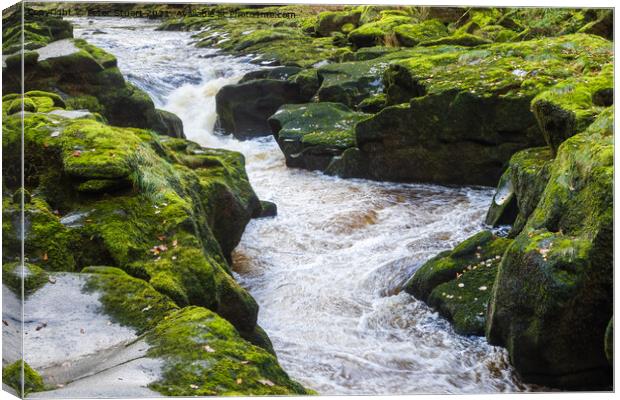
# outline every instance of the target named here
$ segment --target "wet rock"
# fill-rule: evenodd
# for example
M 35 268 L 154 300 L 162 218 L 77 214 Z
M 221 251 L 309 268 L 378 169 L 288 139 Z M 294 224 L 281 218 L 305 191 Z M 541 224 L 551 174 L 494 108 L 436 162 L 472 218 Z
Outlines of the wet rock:
M 438 20 L 434 19 L 430 19 L 416 24 L 404 24 L 398 26 L 393 30 L 400 46 L 413 47 L 421 43 L 440 38 L 449 35 L 446 26 Z
M 286 105 L 280 108 L 277 113 L 270 117 L 269 122 L 280 147 L 285 155 L 287 166 L 315 170 L 325 170 L 334 156 L 338 156 L 346 149 L 355 145 L 353 130 L 355 123 L 367 117 L 366 114 L 354 112 L 344 105 L 339 103 L 322 102 L 297 105 Z
M 273 202 L 261 200 L 261 211 L 258 217 L 258 218 L 262 218 L 273 217 L 277 216 L 277 205 Z
M 501 225 L 508 225 L 514 223 L 518 213 L 517 203 L 511 176 L 510 174 L 510 170 L 506 170 L 500 179 L 490 207 L 485 218 L 485 223 L 494 227 Z
M 427 262 L 418 269 L 413 276 L 405 285 L 405 291 L 426 302 L 454 324 L 454 329 L 459 333 L 466 335 L 484 335 L 488 301 L 502 255 L 512 240 L 497 237 L 488 231 L 483 231 L 461 243 L 451 251 L 441 253 Z
M 153 129 L 159 133 L 169 136 L 180 138 L 185 138 L 182 121 L 176 114 L 163 110 L 159 109 L 155 109 L 155 122 L 153 122 Z
M 479 50 L 455 49 L 438 54 L 407 58 L 391 63 L 384 75 L 387 104 L 392 104 L 356 126 L 356 143 L 368 163 L 367 176 L 356 176 L 380 180 L 430 182 L 438 183 L 496 185 L 512 155 L 519 150 L 544 144 L 537 121 L 530 109 L 530 102 L 546 84 L 549 88 L 552 83 L 537 71 L 548 70 L 551 64 L 558 66 L 558 71 L 566 71 L 567 63 L 581 63 L 581 57 L 587 55 L 599 68 L 609 62 L 609 42 L 594 36 L 584 35 L 569 35 L 561 37 L 528 42 L 495 44 Z M 520 63 L 520 68 L 502 66 L 509 58 L 494 55 L 513 53 L 520 48 L 524 53 L 512 60 Z M 563 50 L 567 45 L 575 50 L 570 60 L 564 59 Z M 545 48 L 546 60 L 542 63 L 535 60 L 541 48 Z
M 506 346 L 510 354 L 511 361 L 519 373 L 528 381 L 567 388 L 601 388 L 611 384 L 611 371 L 604 350 L 605 331 L 612 313 L 613 273 L 613 210 L 613 107 L 604 110 L 587 130 L 568 139 L 561 145 L 551 168 L 549 181 L 537 205 L 523 229 L 506 252 L 499 269 L 490 303 L 486 334 L 491 343 Z
M 65 39 L 51 42 L 45 46 L 36 50 L 37 55 L 27 70 L 28 77 L 25 89 L 29 91 L 42 91 L 58 93 L 78 99 L 87 99 L 91 100 L 78 102 L 93 112 L 101 113 L 111 124 L 119 126 L 145 128 L 152 129 L 161 134 L 171 134 L 182 137 L 182 127 L 177 117 L 156 109 L 153 102 L 147 94 L 125 81 L 117 67 L 116 57 L 80 39 Z M 21 70 L 10 68 L 10 59 L 7 59 L 7 67 L 3 77 L 4 92 L 21 92 Z M 76 81 L 81 83 L 76 86 Z
M 302 68 L 293 66 L 284 66 L 267 69 L 263 69 L 246 73 L 238 83 L 243 83 L 254 80 L 259 79 L 267 79 L 282 80 L 286 80 L 291 77 L 302 71 Z
M 216 108 L 220 125 L 224 133 L 231 134 L 240 139 L 251 137 L 268 135 L 270 131 L 267 119 L 276 112 L 279 107 L 285 104 L 293 104 L 302 103 L 310 99 L 302 95 L 301 87 L 293 82 L 268 79 L 260 79 L 234 85 L 226 85 L 216 94 Z
M 583 76 L 565 80 L 536 96 L 532 101 L 532 108 L 547 143 L 550 147 L 554 156 L 561 143 L 578 132 L 582 132 L 593 121 L 604 106 L 609 106 L 613 104 L 613 94 L 611 93 L 613 85 L 613 66 L 610 64 L 603 67 L 601 71 L 594 71 Z
M 315 23 L 314 32 L 321 36 L 328 36 L 334 32 L 340 32 L 344 31 L 345 33 L 356 27 L 361 17 L 361 11 L 357 10 L 353 10 L 351 11 L 326 11 L 319 14 Z

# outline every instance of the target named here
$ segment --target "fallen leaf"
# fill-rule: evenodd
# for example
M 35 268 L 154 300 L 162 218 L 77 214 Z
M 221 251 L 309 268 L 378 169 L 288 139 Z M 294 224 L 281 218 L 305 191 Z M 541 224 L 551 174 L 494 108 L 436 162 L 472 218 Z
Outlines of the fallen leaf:
M 38 331 L 46 327 L 47 327 L 47 322 L 46 324 L 45 322 L 40 324 L 34 329 L 37 331 Z
M 274 383 L 271 381 L 267 379 L 260 379 L 259 382 L 260 383 L 267 386 L 274 386 Z
M 80 332 L 81 334 L 85 334 L 85 330 L 82 328 L 81 327 Z
M 55 278 L 51 276 L 50 277 L 49 275 L 48 280 L 51 284 L 55 284 L 56 282 L 56 278 Z
M 48 255 L 46 251 L 43 256 L 43 261 L 47 261 L 48 259 Z
M 190 384 L 190 388 L 195 390 L 199 388 L 199 386 L 194 384 Z
M 166 238 L 166 236 L 165 235 L 162 235 L 158 236 L 158 238 L 160 241 L 164 241 Z
M 172 245 L 173 247 L 177 247 L 178 241 L 177 243 L 177 239 L 175 239 L 174 241 L 173 239 Z
M 249 361 L 248 360 L 246 360 L 239 362 L 243 365 L 245 365 L 249 364 Z
M 239 377 L 236 381 L 236 382 L 238 385 L 242 384 L 243 380 L 240 378 Z
M 214 353 L 215 351 L 215 349 L 214 349 L 208 345 L 204 345 L 203 348 L 206 351 L 210 353 Z
M 60 384 L 60 383 L 56 385 L 57 386 L 55 387 L 62 388 L 66 385 L 62 384 Z
M 80 157 L 81 155 L 81 151 L 77 150 L 72 153 L 73 157 Z

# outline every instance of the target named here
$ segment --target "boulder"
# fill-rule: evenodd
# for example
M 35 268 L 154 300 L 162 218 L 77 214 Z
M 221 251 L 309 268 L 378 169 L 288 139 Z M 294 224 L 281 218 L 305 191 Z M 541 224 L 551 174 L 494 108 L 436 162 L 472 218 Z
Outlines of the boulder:
M 243 139 L 252 137 L 269 135 L 270 131 L 267 119 L 277 111 L 283 104 L 294 104 L 307 102 L 309 98 L 303 95 L 300 85 L 294 82 L 269 79 L 259 79 L 243 83 L 225 86 L 216 94 L 216 106 L 220 127 L 225 134 L 231 134 L 238 138 Z
M 356 145 L 362 154 L 356 154 L 356 166 L 362 158 L 368 166 L 355 177 L 381 180 L 425 182 L 456 184 L 496 185 L 513 154 L 519 150 L 544 145 L 544 140 L 536 118 L 530 110 L 531 100 L 545 88 L 554 85 L 548 74 L 560 79 L 566 77 L 568 65 L 581 65 L 586 57 L 589 61 L 592 73 L 610 62 L 610 42 L 596 36 L 578 34 L 526 42 L 493 44 L 479 49 L 454 48 L 432 49 L 436 53 L 392 61 L 387 68 L 383 79 L 388 107 L 356 125 Z M 573 49 L 568 59 L 564 51 L 567 46 Z M 355 168 L 345 168 L 348 172 L 355 172 Z M 348 163 L 346 155 L 341 162 Z
M 550 166 L 552 162 L 551 152 L 548 146 L 523 150 L 516 153 L 511 157 L 508 167 L 499 182 L 486 218 L 485 222 L 491 226 L 506 225 L 514 225 L 509 236 L 514 237 L 520 232 L 530 215 L 537 205 L 541 195 L 548 182 Z
M 437 19 L 431 19 L 415 24 L 407 24 L 399 25 L 394 28 L 394 32 L 400 46 L 413 47 L 421 43 L 440 38 L 448 35 L 448 31 L 445 25 Z
M 592 389 L 610 387 L 612 380 L 611 368 L 604 351 L 605 334 L 613 309 L 613 107 L 605 110 L 586 131 L 573 136 L 561 144 L 551 167 L 549 180 L 535 209 L 521 232 L 507 250 L 500 264 L 490 303 L 486 329 L 486 335 L 491 344 L 506 346 L 512 363 L 524 379 L 531 382 L 566 388 Z
M 484 330 L 486 319 L 487 305 L 501 257 L 511 240 L 497 237 L 488 231 L 483 231 L 461 243 L 451 251 L 445 251 L 423 264 L 405 285 L 405 291 L 426 302 L 453 323 L 456 332 L 466 335 L 484 335 Z
M 25 70 L 25 91 L 43 91 L 62 94 L 66 99 L 70 98 L 81 106 L 86 106 L 90 111 L 102 114 L 111 124 L 123 127 L 133 127 L 149 129 L 164 135 L 183 136 L 181 120 L 170 113 L 155 109 L 154 103 L 144 91 L 125 81 L 116 64 L 116 57 L 82 40 L 67 39 L 60 41 L 54 41 L 47 45 L 36 50 L 36 61 Z M 3 74 L 3 93 L 15 93 L 21 91 L 21 70 L 13 70 L 8 62 Z M 70 102 L 65 105 L 70 108 L 74 105 Z
M 281 149 L 285 155 L 287 166 L 312 170 L 325 170 L 335 156 L 339 155 L 348 148 L 353 147 L 355 143 L 353 127 L 359 121 L 367 117 L 367 114 L 355 112 L 343 104 L 337 103 L 322 102 L 296 105 L 285 105 L 269 118 L 269 123 Z
M 358 10 L 353 10 L 351 11 L 327 11 L 320 13 L 317 17 L 314 30 L 319 36 L 328 36 L 334 32 L 339 32 L 349 26 L 356 27 L 359 21 L 362 12 Z
M 541 93 L 532 100 L 532 108 L 547 143 L 550 147 L 553 155 L 555 155 L 560 144 L 573 135 L 584 130 L 596 117 L 603 108 L 613 105 L 613 64 L 606 64 L 602 69 L 598 69 L 584 75 L 565 80 Z

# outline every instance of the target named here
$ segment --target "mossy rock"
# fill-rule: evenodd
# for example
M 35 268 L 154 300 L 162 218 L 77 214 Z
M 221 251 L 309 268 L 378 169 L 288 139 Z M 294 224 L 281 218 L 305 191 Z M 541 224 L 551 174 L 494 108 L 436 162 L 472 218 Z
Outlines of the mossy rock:
M 265 350 L 245 342 L 228 322 L 206 309 L 195 307 L 189 307 L 173 313 L 145 337 L 150 346 L 148 356 L 164 359 L 163 376 L 149 387 L 167 396 L 257 395 L 275 395 L 308 394 L 306 390 L 296 382 L 290 379 L 278 364 L 276 358 Z
M 407 47 L 414 47 L 421 43 L 441 38 L 448 35 L 448 31 L 445 25 L 437 19 L 431 19 L 415 24 L 405 24 L 397 26 L 394 30 L 394 32 L 398 41 L 399 45 Z
M 240 240 L 244 227 L 260 209 L 260 204 L 249 183 L 241 154 L 224 150 L 205 149 L 183 139 L 159 137 L 151 132 L 132 128 L 113 127 L 94 120 L 66 118 L 58 115 L 36 113 L 25 116 L 24 144 L 28 151 L 26 188 L 34 195 L 26 205 L 26 251 L 30 261 L 50 270 L 72 271 L 83 266 L 106 265 L 122 268 L 132 275 L 148 282 L 159 292 L 168 296 L 181 306 L 191 304 L 209 307 L 231 321 L 244 335 L 254 332 L 258 307 L 250 295 L 232 279 L 228 262 L 232 250 Z M 15 230 L 18 207 L 5 197 L 3 231 L 6 256 L 20 254 L 12 249 L 20 246 Z M 21 142 L 21 118 L 11 115 L 4 119 L 3 151 L 18 158 Z M 3 169 L 6 188 L 20 187 L 19 170 Z M 114 191 L 109 185 L 119 184 Z
M 285 155 L 287 166 L 299 168 L 325 170 L 334 156 L 338 156 L 346 149 L 355 146 L 353 126 L 359 121 L 367 117 L 367 114 L 355 112 L 343 104 L 337 103 L 322 102 L 296 105 L 284 105 L 268 120 L 280 147 Z
M 456 34 L 422 42 L 420 45 L 425 46 L 433 46 L 448 45 L 470 47 L 474 47 L 491 43 L 491 41 L 482 37 L 471 34 L 465 33 Z
M 3 15 L 3 34 L 2 32 L 3 45 L 2 50 L 3 54 L 11 54 L 20 50 L 22 46 L 26 49 L 30 50 L 42 47 L 53 41 L 73 37 L 73 25 L 68 21 L 63 20 L 62 18 L 33 12 L 33 8 L 25 7 L 23 16 L 22 11 L 19 7 L 6 9 Z
M 529 216 L 536 206 L 544 189 L 547 184 L 552 157 L 549 147 L 539 147 L 519 151 L 512 156 L 508 167 L 499 182 L 486 218 L 485 222 L 491 226 L 508 225 L 513 225 L 510 234 L 511 238 L 516 236 L 523 227 Z
M 268 135 L 270 132 L 267 120 L 281 105 L 301 103 L 310 100 L 302 92 L 301 87 L 295 82 L 270 79 L 258 79 L 239 84 L 225 86 L 216 94 L 216 108 L 220 127 L 224 133 L 231 134 L 240 139 L 251 137 Z
M 600 71 L 596 71 L 577 77 L 565 80 L 541 93 L 532 100 L 532 109 L 548 144 L 555 155 L 561 143 L 575 134 L 581 132 L 589 125 L 604 108 L 613 105 L 613 64 L 607 64 Z
M 405 285 L 405 291 L 413 295 L 418 299 L 427 302 L 432 292 L 442 284 L 456 280 L 458 276 L 471 271 L 473 267 L 490 260 L 494 265 L 497 256 L 501 256 L 510 242 L 509 239 L 497 237 L 489 231 L 482 231 L 459 244 L 452 251 L 444 251 L 423 264 L 414 274 Z
M 249 72 L 244 75 L 238 83 L 243 83 L 254 80 L 259 79 L 287 80 L 302 71 L 302 68 L 293 66 L 282 66 L 266 69 L 262 69 L 254 71 Z
M 492 344 L 507 346 L 512 363 L 521 376 L 532 382 L 567 388 L 602 388 L 611 384 L 612 374 L 604 350 L 605 331 L 613 311 L 613 131 L 613 107 L 604 110 L 587 130 L 568 139 L 561 145 L 551 167 L 549 180 L 536 207 L 523 229 L 506 252 L 499 269 L 491 300 L 486 335 Z
M 352 10 L 350 11 L 327 11 L 319 13 L 316 18 L 316 23 L 314 28 L 314 32 L 321 36 L 329 36 L 331 33 L 336 32 L 344 31 L 348 32 L 357 26 L 361 15 L 361 12 L 357 10 Z
M 258 218 L 262 218 L 273 217 L 277 216 L 277 206 L 275 203 L 268 201 L 261 200 L 261 211 Z
M 42 378 L 38 372 L 33 369 L 25 362 L 20 359 L 12 364 L 3 367 L 2 376 L 3 383 L 15 390 L 18 396 L 22 397 L 34 392 L 44 391 L 46 388 Z
M 24 112 L 48 112 L 59 109 L 65 109 L 65 104 L 58 94 L 41 91 L 30 91 L 25 93 L 23 97 L 15 93 L 10 94 L 3 96 L 2 101 L 3 114 L 8 115 L 23 111 L 22 110 L 22 101 Z
M 76 104 L 69 103 L 70 108 L 86 108 L 95 113 L 100 113 L 113 125 L 124 127 L 134 127 L 151 129 L 161 134 L 182 137 L 182 125 L 178 117 L 156 109 L 153 102 L 145 92 L 125 81 L 116 64 L 116 58 L 103 50 L 80 39 L 67 39 L 66 46 L 73 46 L 75 51 L 36 61 L 26 69 L 24 79 L 26 92 L 42 92 L 61 93 L 68 98 L 72 97 L 79 99 Z M 4 93 L 21 93 L 21 70 L 8 67 L 3 76 Z M 65 107 L 60 105 L 57 98 L 53 98 L 55 107 Z M 34 99 L 48 96 L 32 95 L 26 96 Z M 49 111 L 49 109 L 43 108 L 39 111 Z
M 494 282 L 497 269 L 503 254 L 512 240 L 494 236 L 490 231 L 483 231 L 471 237 L 458 245 L 451 251 L 446 251 L 441 253 L 427 262 L 419 268 L 405 286 L 405 290 L 419 299 L 426 302 L 443 316 L 451 321 L 457 333 L 465 335 L 484 335 L 488 301 Z
M 381 180 L 454 184 L 496 185 L 513 154 L 519 150 L 544 145 L 544 140 L 534 114 L 530 110 L 530 103 L 537 94 L 555 85 L 558 80 L 595 72 L 610 62 L 610 42 L 596 36 L 577 34 L 525 42 L 492 44 L 472 49 L 457 47 L 423 48 L 434 54 L 423 53 L 407 58 L 393 60 L 386 69 L 383 79 L 388 107 L 356 125 L 356 143 L 368 163 L 367 175 L 355 177 Z
M 511 176 L 510 166 L 502 175 L 500 179 L 485 219 L 485 223 L 494 227 L 502 225 L 508 225 L 513 223 L 517 217 L 518 211 L 517 203 Z
M 348 34 L 348 38 L 355 48 L 370 47 L 380 45 L 394 45 L 397 43 L 394 33 L 394 29 L 400 25 L 409 24 L 415 21 L 410 16 L 396 15 L 391 15 L 382 15 L 381 19 L 364 24 L 353 30 Z
M 546 147 L 528 149 L 518 152 L 511 158 L 508 170 L 510 171 L 511 179 L 514 188 L 518 211 L 518 215 L 508 236 L 513 237 L 519 234 L 529 217 L 536 207 L 549 180 L 550 169 L 553 161 L 550 149 Z
M 10 288 L 18 297 L 21 297 L 22 289 L 22 282 L 23 280 L 24 295 L 27 296 L 33 293 L 45 284 L 48 280 L 48 276 L 47 272 L 36 265 L 27 263 L 21 266 L 21 263 L 15 262 L 10 263 L 4 263 L 2 267 L 2 274 L 3 284 Z
M 111 316 L 117 323 L 134 328 L 140 334 L 156 326 L 169 313 L 179 308 L 166 296 L 161 294 L 143 280 L 131 277 L 121 269 L 110 267 L 86 267 L 80 272 L 91 275 L 85 286 L 85 290 L 100 293 L 99 299 L 103 306 L 103 312 Z

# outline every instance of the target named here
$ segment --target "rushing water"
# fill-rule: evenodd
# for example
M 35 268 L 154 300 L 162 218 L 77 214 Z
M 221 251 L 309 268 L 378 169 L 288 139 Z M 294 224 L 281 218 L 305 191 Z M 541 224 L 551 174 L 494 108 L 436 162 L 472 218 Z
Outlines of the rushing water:
M 281 364 L 295 379 L 323 394 L 474 393 L 529 390 L 514 375 L 504 350 L 489 346 L 484 339 L 457 335 L 447 323 L 425 305 L 399 290 L 403 283 L 422 262 L 483 228 L 481 222 L 492 195 L 488 188 L 448 188 L 439 186 L 383 183 L 361 180 L 343 180 L 318 173 L 286 168 L 282 154 L 271 137 L 242 142 L 213 134 L 215 111 L 215 94 L 223 85 L 236 82 L 244 73 L 257 68 L 248 58 L 237 58 L 220 54 L 215 49 L 198 49 L 192 46 L 191 33 L 154 31 L 155 23 L 137 19 L 76 19 L 76 37 L 84 38 L 116 55 L 121 70 L 129 80 L 151 94 L 158 107 L 173 111 L 183 119 L 187 137 L 206 146 L 227 148 L 245 153 L 250 181 L 261 199 L 274 201 L 278 206 L 278 217 L 251 221 L 233 257 L 237 278 L 251 293 L 260 305 L 259 322 L 272 339 Z

